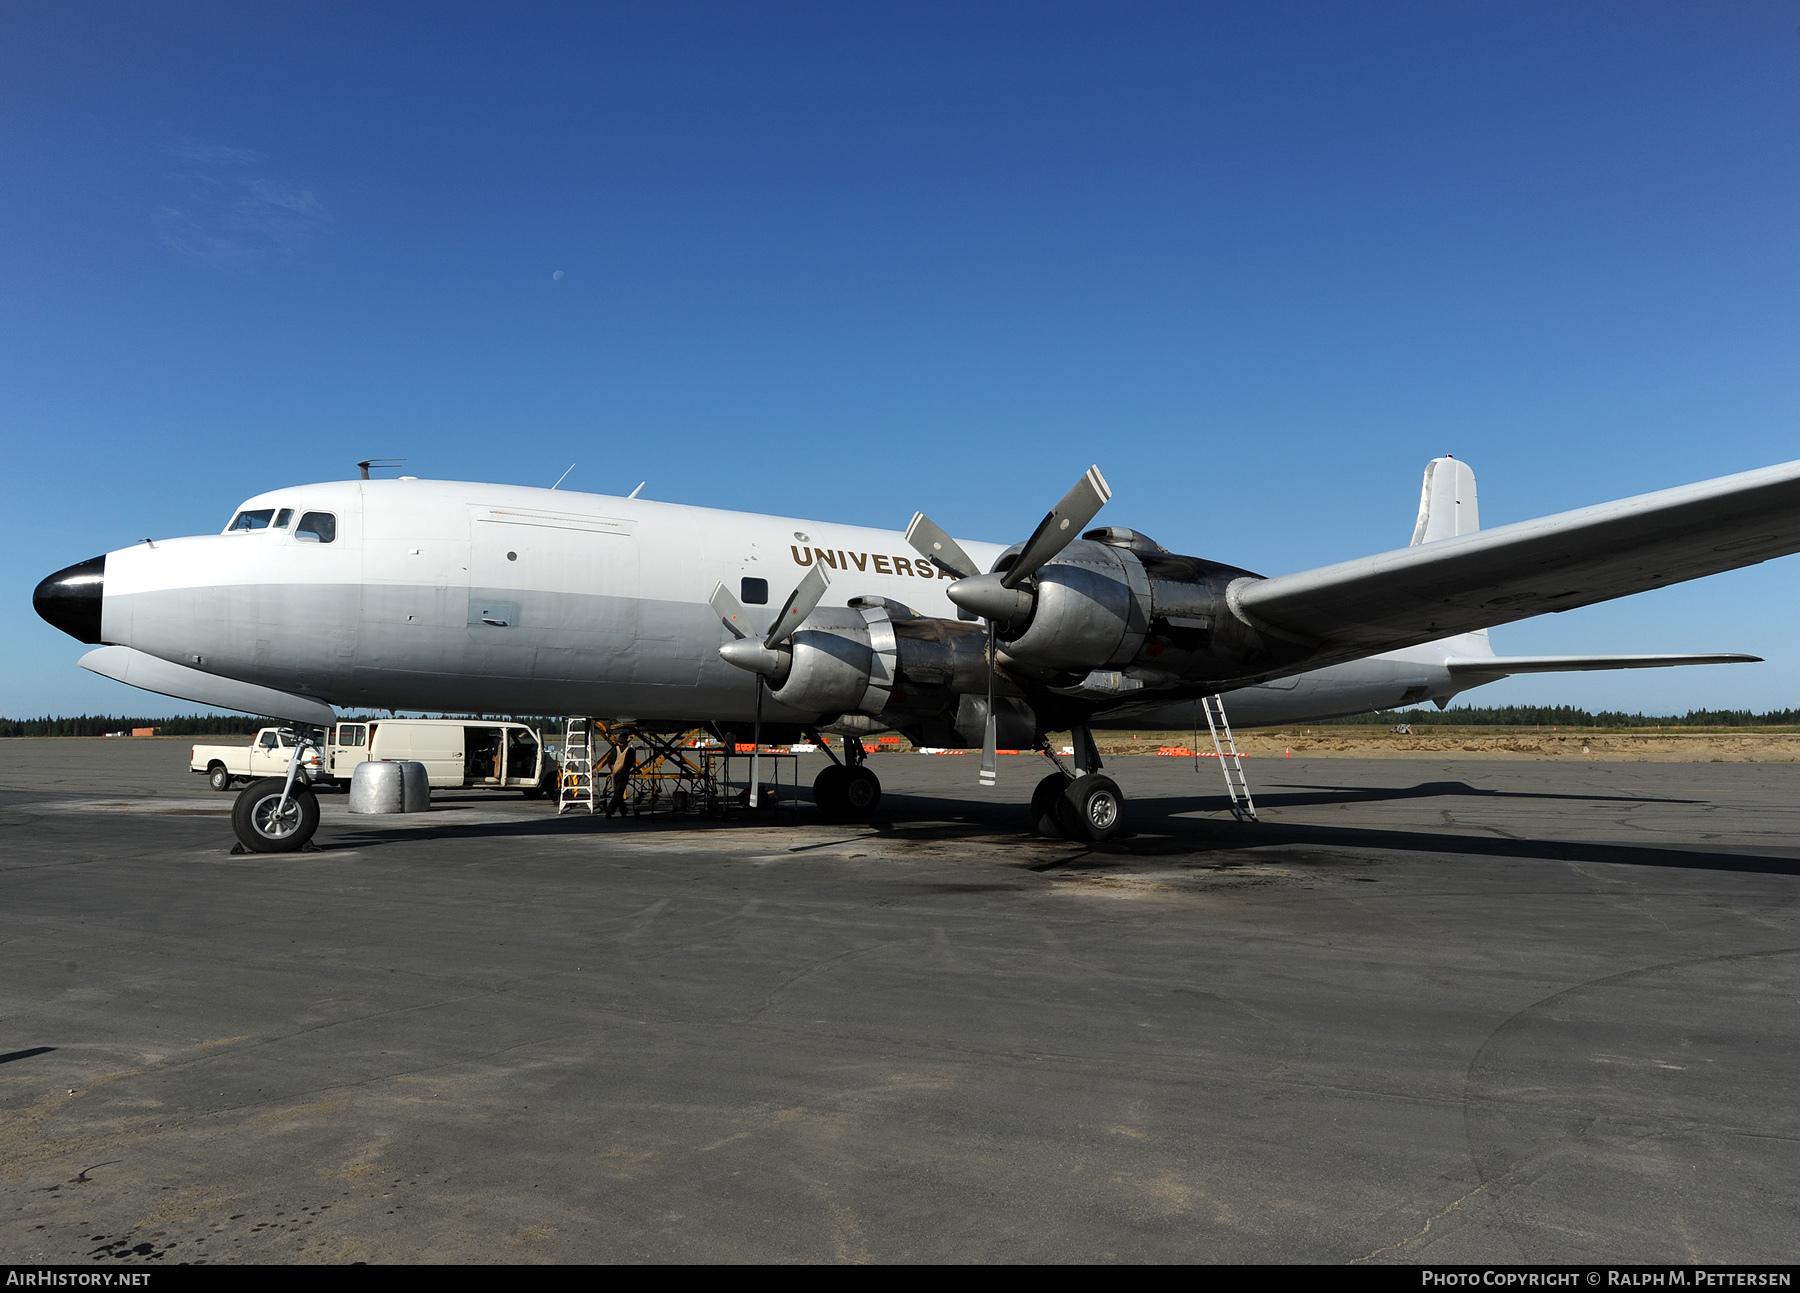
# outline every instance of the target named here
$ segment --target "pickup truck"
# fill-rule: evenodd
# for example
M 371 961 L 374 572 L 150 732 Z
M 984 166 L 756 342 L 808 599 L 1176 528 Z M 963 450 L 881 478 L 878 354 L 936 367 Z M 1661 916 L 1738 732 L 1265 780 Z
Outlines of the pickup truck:
M 268 727 L 260 730 L 248 745 L 194 745 L 190 754 L 190 770 L 207 776 L 211 788 L 217 791 L 228 791 L 237 783 L 270 776 L 285 776 L 293 751 L 293 735 L 281 729 Z M 308 783 L 320 779 L 322 760 L 317 750 L 310 750 L 303 759 L 301 773 Z

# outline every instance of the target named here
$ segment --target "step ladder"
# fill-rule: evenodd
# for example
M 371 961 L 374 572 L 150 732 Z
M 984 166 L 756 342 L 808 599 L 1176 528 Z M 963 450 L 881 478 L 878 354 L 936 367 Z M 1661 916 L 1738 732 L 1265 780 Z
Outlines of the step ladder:
M 593 725 L 591 719 L 584 717 L 570 717 L 566 719 L 561 755 L 561 769 L 558 779 L 558 816 L 570 810 L 584 810 L 592 815 L 596 806 L 593 779 Z
M 1226 714 L 1221 694 L 1215 694 L 1202 699 L 1202 705 L 1231 801 L 1231 812 L 1239 821 L 1258 821 L 1257 812 L 1251 796 L 1239 754 Z

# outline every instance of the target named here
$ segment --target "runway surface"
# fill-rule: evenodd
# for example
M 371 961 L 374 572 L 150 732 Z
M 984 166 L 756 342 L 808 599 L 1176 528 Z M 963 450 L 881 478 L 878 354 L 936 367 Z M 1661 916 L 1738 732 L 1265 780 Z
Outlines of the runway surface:
M 230 796 L 208 793 L 178 741 L 2 741 L 0 756 L 0 1258 L 9 1261 L 891 1261 L 1747 1262 L 1792 1260 L 1800 1200 L 1799 765 L 1257 760 L 1248 766 L 1265 822 L 1233 823 L 1215 767 L 1153 757 L 1115 760 L 1136 833 L 1093 851 L 1022 836 L 1023 804 L 1042 761 L 1004 759 L 1001 792 L 977 790 L 973 758 L 878 756 L 884 809 L 871 827 L 826 826 L 805 806 L 786 821 L 639 823 L 565 818 L 516 797 L 440 792 L 431 814 L 349 818 L 344 795 L 328 796 L 316 854 L 231 857 Z

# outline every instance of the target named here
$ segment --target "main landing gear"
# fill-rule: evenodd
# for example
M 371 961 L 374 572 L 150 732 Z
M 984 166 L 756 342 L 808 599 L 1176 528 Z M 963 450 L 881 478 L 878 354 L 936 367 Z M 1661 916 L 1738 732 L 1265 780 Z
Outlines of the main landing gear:
M 875 773 L 865 766 L 866 752 L 859 738 L 852 736 L 844 737 L 844 751 L 847 762 L 839 762 L 826 741 L 815 732 L 814 738 L 834 762 L 819 773 L 813 784 L 814 801 L 824 817 L 835 820 L 865 820 L 875 812 L 881 797 L 881 785 Z
M 1101 764 L 1089 730 L 1080 726 L 1073 731 L 1075 776 L 1060 769 L 1042 779 L 1034 791 L 1030 808 L 1031 825 L 1038 834 L 1084 843 L 1097 843 L 1115 836 L 1123 826 L 1125 799 L 1116 781 L 1099 771 Z

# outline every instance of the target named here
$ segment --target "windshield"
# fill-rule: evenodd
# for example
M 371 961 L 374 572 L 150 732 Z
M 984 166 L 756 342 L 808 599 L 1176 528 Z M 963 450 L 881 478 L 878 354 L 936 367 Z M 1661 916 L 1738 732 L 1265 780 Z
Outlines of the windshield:
M 248 510 L 240 511 L 228 528 L 228 532 L 258 530 L 269 527 L 276 511 L 271 509 Z

